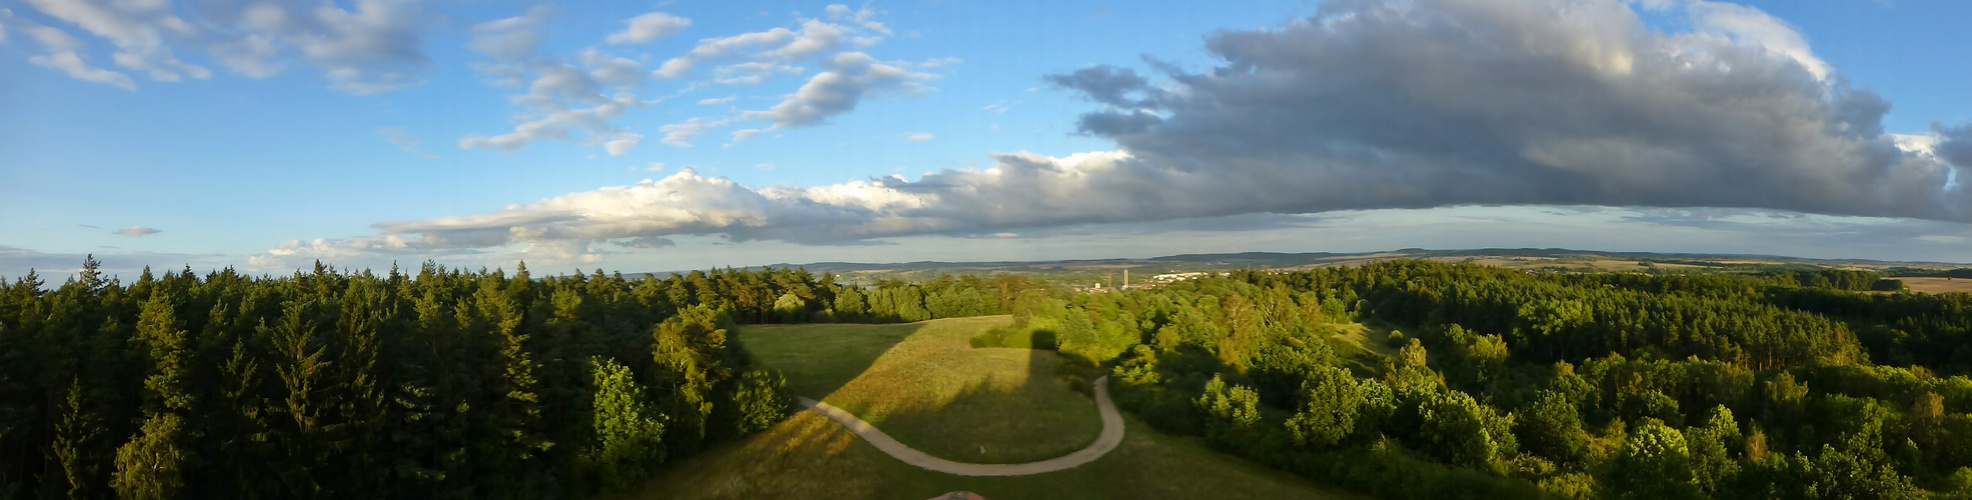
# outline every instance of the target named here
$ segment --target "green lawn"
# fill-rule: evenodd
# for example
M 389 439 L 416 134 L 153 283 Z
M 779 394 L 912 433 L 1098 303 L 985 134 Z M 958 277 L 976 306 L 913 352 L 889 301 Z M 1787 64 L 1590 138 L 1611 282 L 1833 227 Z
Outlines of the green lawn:
M 796 394 L 823 399 L 871 421 L 901 441 L 935 455 L 959 461 L 1025 461 L 1049 449 L 1074 450 L 1092 441 L 1100 425 L 1092 401 L 1068 388 L 1054 374 L 1063 360 L 1050 351 L 970 348 L 966 341 L 976 332 L 1009 321 L 1004 317 L 939 320 L 906 325 L 807 325 L 746 327 L 741 338 L 759 363 L 785 371 Z M 1163 435 L 1126 415 L 1128 431 L 1120 447 L 1096 462 L 1070 470 L 1032 476 L 992 478 L 954 476 L 917 469 L 890 458 L 824 417 L 804 411 L 764 433 L 664 466 L 655 480 L 622 498 L 772 498 L 794 495 L 833 498 L 924 498 L 964 489 L 991 498 L 1358 498 L 1206 449 L 1194 440 Z

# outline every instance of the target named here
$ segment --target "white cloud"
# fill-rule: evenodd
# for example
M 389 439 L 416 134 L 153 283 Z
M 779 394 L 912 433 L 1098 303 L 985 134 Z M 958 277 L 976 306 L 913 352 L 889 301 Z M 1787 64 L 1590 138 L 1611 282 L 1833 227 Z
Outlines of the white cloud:
M 763 32 L 748 33 L 727 37 L 702 39 L 694 49 L 686 54 L 666 60 L 654 74 L 657 78 L 668 79 L 676 79 L 689 75 L 701 61 L 733 58 L 761 48 L 786 44 L 796 36 L 794 31 L 783 28 L 776 28 Z
M 627 26 L 626 30 L 606 37 L 606 42 L 612 45 L 641 44 L 651 42 L 676 35 L 691 25 L 691 20 L 659 12 L 652 12 L 624 21 Z
M 720 66 L 714 69 L 712 83 L 719 85 L 756 85 L 764 83 L 781 74 L 800 74 L 805 72 L 805 68 L 776 62 L 757 62 L 751 62 Z
M 734 121 L 730 119 L 693 118 L 681 123 L 664 125 L 658 130 L 665 135 L 660 141 L 661 144 L 678 148 L 689 148 L 693 145 L 689 142 L 702 133 L 730 125 Z
M 357 0 L 349 10 L 335 3 L 304 4 L 257 3 L 243 7 L 184 8 L 163 0 L 25 0 L 38 11 L 110 42 L 116 49 L 109 57 L 116 65 L 162 83 L 211 78 L 211 70 L 179 60 L 176 49 L 203 51 L 233 72 L 253 78 L 267 78 L 283 72 L 290 49 L 323 71 L 333 90 L 360 95 L 388 92 L 422 83 L 422 72 L 431 63 L 422 53 L 421 31 L 427 29 L 420 0 Z M 53 61 L 68 58 L 50 55 L 42 59 Z
M 660 172 L 664 171 L 668 166 L 664 163 L 658 162 L 654 162 L 649 164 L 645 171 L 646 172 L 652 172 L 650 173 Z
M 631 109 L 645 107 L 670 99 L 666 97 L 650 101 L 641 100 L 633 93 L 643 86 L 647 74 L 635 60 L 607 55 L 591 47 L 576 55 L 580 66 L 552 58 L 530 58 L 524 61 L 483 64 L 476 67 L 493 79 L 494 85 L 509 86 L 531 76 L 525 93 L 510 97 L 510 101 L 523 109 L 515 116 L 518 123 L 510 133 L 490 137 L 476 134 L 463 138 L 459 144 L 464 149 L 486 148 L 506 152 L 519 151 L 540 140 L 569 141 L 588 146 L 600 146 L 613 156 L 625 155 L 641 141 L 642 136 L 630 133 L 612 122 Z
M 59 52 L 50 55 L 29 57 L 29 62 L 34 65 L 59 71 L 74 79 L 113 86 L 134 91 L 136 86 L 127 75 L 118 72 L 91 67 L 76 52 Z
M 1704 33 L 1727 37 L 1744 44 L 1761 47 L 1793 59 L 1818 80 L 1826 82 L 1832 71 L 1831 67 L 1814 55 L 1805 38 L 1789 24 L 1753 7 L 1726 3 L 1695 0 L 1690 3 L 1687 8 L 1695 25 Z
M 832 22 L 814 19 L 802 20 L 798 31 L 779 27 L 764 31 L 700 40 L 690 52 L 664 61 L 653 75 L 662 79 L 676 79 L 688 76 L 702 63 L 745 58 L 751 63 L 773 63 L 762 65 L 735 65 L 716 78 L 726 84 L 753 84 L 765 81 L 764 75 L 786 70 L 781 64 L 818 57 L 846 48 L 860 48 L 872 46 L 891 34 L 882 24 L 869 20 L 875 12 L 866 9 L 844 16 L 831 16 Z
M 73 52 L 81 50 L 87 47 L 82 41 L 59 29 L 36 25 L 29 25 L 24 31 L 39 44 L 51 53 L 64 52 Z
M 135 226 L 121 230 L 114 231 L 113 234 L 131 237 L 141 237 L 162 232 L 161 230 L 140 226 Z
M 1002 116 L 1011 109 L 1011 105 L 1004 101 L 1000 101 L 982 108 L 982 110 L 991 113 L 995 116 Z
M 384 138 L 385 142 L 398 147 L 401 151 L 430 160 L 438 159 L 438 157 L 422 150 L 425 143 L 402 127 L 382 127 L 376 133 Z
M 831 57 L 823 66 L 829 70 L 815 76 L 795 93 L 768 110 L 743 112 L 741 116 L 747 119 L 772 121 L 775 129 L 789 128 L 819 124 L 831 117 L 853 111 L 863 99 L 890 93 L 914 95 L 926 89 L 918 82 L 938 79 L 936 75 L 925 73 L 915 73 L 893 66 L 881 63 L 866 54 L 858 52 L 845 52 Z
M 1903 151 L 1927 157 L 1935 157 L 1935 149 L 1938 143 L 1942 142 L 1944 138 L 1934 134 L 1887 134 L 1894 142 L 1897 147 Z
M 738 99 L 736 95 L 722 98 L 708 98 L 697 101 L 697 104 L 701 106 L 712 106 L 728 104 L 734 102 Z
M 648 105 L 628 94 L 602 99 L 603 103 L 590 108 L 578 109 L 564 108 L 554 104 L 542 105 L 556 109 L 526 116 L 531 119 L 515 127 L 513 132 L 497 136 L 470 135 L 462 139 L 459 144 L 462 149 L 491 149 L 507 152 L 518 151 L 539 140 L 570 140 L 595 145 L 602 145 L 608 142 L 614 128 L 609 121 L 619 117 L 628 109 Z M 554 87 L 552 83 L 544 85 L 537 81 L 537 88 Z
M 905 63 L 902 65 L 915 69 L 936 69 L 959 65 L 963 62 L 961 59 L 950 57 L 944 57 L 942 58 L 937 58 L 915 63 Z
M 604 144 L 605 150 L 612 156 L 621 156 L 627 153 L 643 140 L 644 136 L 631 133 L 619 133 L 612 136 L 611 140 Z
M 210 72 L 204 68 L 179 61 L 168 44 L 168 38 L 191 38 L 197 29 L 177 16 L 169 2 L 121 2 L 111 3 L 88 0 L 25 0 L 43 14 L 72 24 L 86 31 L 110 41 L 119 49 L 111 57 L 121 67 L 146 74 L 152 81 L 175 82 L 187 77 L 201 79 L 210 78 Z
M 590 76 L 601 82 L 611 85 L 622 91 L 634 90 L 643 85 L 649 73 L 637 62 L 630 59 L 605 55 L 595 49 L 589 49 L 580 54 L 580 61 L 590 72 Z
M 806 73 L 796 62 L 818 60 L 824 71 L 811 77 L 801 88 L 766 110 L 739 110 L 724 118 L 701 117 L 666 126 L 667 138 L 659 142 L 676 147 L 689 147 L 689 139 L 708 130 L 754 120 L 772 122 L 768 127 L 732 131 L 728 148 L 774 130 L 823 124 L 830 118 L 853 111 L 865 99 L 890 95 L 916 95 L 931 89 L 924 84 L 940 76 L 916 70 L 957 64 L 957 58 L 932 59 L 923 63 L 882 62 L 857 49 L 869 48 L 892 34 L 887 27 L 873 20 L 877 13 L 870 8 L 854 9 L 836 4 L 826 9 L 826 19 L 802 19 L 798 30 L 780 28 L 725 37 L 703 39 L 689 52 L 665 61 L 652 75 L 663 80 L 688 77 L 701 63 L 732 60 L 742 61 L 713 68 L 712 85 L 754 85 L 764 83 L 779 75 Z M 733 98 L 701 100 L 702 105 L 727 104 Z
M 907 135 L 906 139 L 911 142 L 926 142 L 934 139 L 934 134 L 928 133 L 917 133 Z
M 474 25 L 470 30 L 473 36 L 466 46 L 475 51 L 501 61 L 516 61 L 533 57 L 543 41 L 542 26 L 554 11 L 547 6 L 536 6 L 523 15 Z

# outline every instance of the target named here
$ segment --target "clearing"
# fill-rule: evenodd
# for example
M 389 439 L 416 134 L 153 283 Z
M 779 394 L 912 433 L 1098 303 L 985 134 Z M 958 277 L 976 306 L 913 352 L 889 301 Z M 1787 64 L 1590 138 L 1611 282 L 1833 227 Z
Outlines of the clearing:
M 973 334 L 1011 321 L 1007 316 L 937 320 L 903 325 L 790 325 L 745 327 L 740 338 L 759 364 L 784 371 L 796 395 L 819 398 L 870 422 L 902 443 L 943 459 L 977 463 L 1016 463 L 1057 457 L 1093 443 L 1101 424 L 1093 401 L 1070 386 L 1099 373 L 1071 364 L 1051 351 L 969 347 Z M 1116 450 L 1089 464 L 1063 471 L 1016 477 L 963 477 L 928 471 L 895 460 L 822 415 L 805 410 L 763 433 L 668 465 L 646 487 L 618 496 L 626 498 L 756 498 L 795 495 L 840 498 L 927 498 L 962 489 L 994 498 L 1361 498 L 1210 450 L 1193 439 L 1164 435 L 1125 414 L 1127 433 Z

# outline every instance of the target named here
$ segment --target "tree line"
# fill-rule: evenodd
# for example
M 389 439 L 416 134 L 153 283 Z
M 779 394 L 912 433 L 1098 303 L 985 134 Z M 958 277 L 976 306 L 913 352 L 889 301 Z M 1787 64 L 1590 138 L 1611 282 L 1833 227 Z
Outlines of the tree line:
M 782 420 L 793 407 L 782 374 L 754 366 L 743 348 L 738 324 L 819 321 L 902 321 L 998 313 L 1031 283 L 1019 278 L 945 277 L 921 285 L 886 280 L 872 287 L 845 286 L 799 269 L 717 270 L 664 277 L 593 274 L 535 277 L 522 265 L 514 272 L 450 269 L 429 263 L 414 272 L 347 271 L 324 266 L 282 277 L 252 277 L 233 271 L 144 273 L 130 284 L 103 275 L 91 258 L 79 273 L 53 288 L 33 271 L 0 289 L 0 498 L 559 498 L 632 487 L 661 464 L 764 429 Z

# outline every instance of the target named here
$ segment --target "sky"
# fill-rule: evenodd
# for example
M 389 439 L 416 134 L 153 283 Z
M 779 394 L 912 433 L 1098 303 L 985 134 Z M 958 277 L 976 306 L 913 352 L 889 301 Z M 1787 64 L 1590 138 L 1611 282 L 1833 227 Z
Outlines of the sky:
M 1972 208 L 1959 171 L 1972 166 L 1972 46 L 1961 39 L 1972 3 L 1950 0 L 1703 1 L 1699 0 L 1400 0 L 1129 2 L 919 0 L 868 2 L 583 2 L 0 0 L 0 250 L 0 276 L 71 274 L 87 253 L 122 275 L 146 266 L 282 274 L 318 261 L 346 268 L 414 267 L 427 259 L 454 266 L 653 271 L 782 263 L 1049 260 L 1251 251 L 1316 252 L 1523 247 L 1972 262 Z

